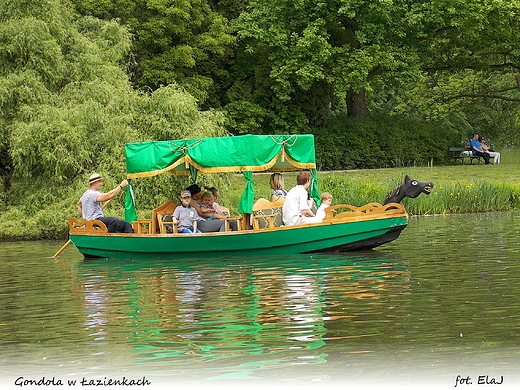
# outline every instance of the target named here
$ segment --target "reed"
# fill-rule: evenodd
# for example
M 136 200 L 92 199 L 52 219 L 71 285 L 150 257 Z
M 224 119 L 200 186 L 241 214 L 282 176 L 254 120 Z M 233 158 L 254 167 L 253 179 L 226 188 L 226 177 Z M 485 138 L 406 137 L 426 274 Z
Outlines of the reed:
M 415 199 L 405 198 L 402 202 L 410 214 L 419 215 L 498 211 L 516 209 L 520 208 L 520 185 L 508 183 L 495 183 L 484 181 L 480 181 L 473 183 L 450 183 L 445 185 L 441 184 L 435 187 L 433 192 L 429 195 L 422 194 Z M 371 181 L 364 180 L 349 182 L 343 179 L 326 177 L 322 180 L 323 184 L 321 190 L 331 192 L 334 197 L 334 204 L 344 203 L 359 206 L 374 201 L 382 203 L 386 195 L 393 187 L 389 185 L 384 185 Z
M 403 204 L 411 214 L 421 215 L 432 214 L 444 214 L 474 212 L 500 211 L 520 208 L 520 186 L 516 185 L 500 183 L 492 183 L 483 181 L 475 183 L 465 184 L 458 183 L 438 186 L 429 197 L 422 195 L 415 199 L 411 199 L 407 198 L 403 200 Z

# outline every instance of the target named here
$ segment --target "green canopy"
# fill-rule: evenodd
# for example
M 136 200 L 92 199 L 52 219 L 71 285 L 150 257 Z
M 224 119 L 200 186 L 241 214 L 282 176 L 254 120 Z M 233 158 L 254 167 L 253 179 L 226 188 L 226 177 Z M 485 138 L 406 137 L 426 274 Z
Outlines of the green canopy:
M 238 209 L 244 213 L 251 213 L 252 209 L 254 194 L 251 172 L 274 171 L 286 171 L 308 169 L 313 173 L 310 190 L 311 196 L 319 201 L 317 185 L 314 141 L 314 135 L 245 135 L 239 136 L 179 140 L 171 141 L 157 141 L 137 143 L 129 143 L 125 145 L 127 179 L 153 176 L 166 172 L 179 175 L 190 175 L 195 178 L 198 173 L 243 172 L 248 181 Z M 136 220 L 134 196 L 132 186 L 127 192 L 125 220 L 130 221 Z

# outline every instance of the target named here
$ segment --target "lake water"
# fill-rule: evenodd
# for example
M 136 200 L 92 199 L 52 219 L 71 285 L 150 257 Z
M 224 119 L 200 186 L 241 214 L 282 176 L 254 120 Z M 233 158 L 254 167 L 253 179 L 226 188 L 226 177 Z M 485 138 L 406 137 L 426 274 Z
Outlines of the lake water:
M 372 251 L 339 255 L 304 255 L 284 257 L 172 261 L 162 260 L 139 261 L 85 260 L 72 245 L 57 259 L 51 257 L 64 242 L 0 242 L 0 381 L 5 388 L 92 388 L 98 379 L 101 387 L 134 388 L 267 388 L 421 388 L 517 388 L 520 381 L 520 212 L 478 214 L 413 218 L 398 240 Z M 110 381 L 123 381 L 124 386 L 113 386 Z

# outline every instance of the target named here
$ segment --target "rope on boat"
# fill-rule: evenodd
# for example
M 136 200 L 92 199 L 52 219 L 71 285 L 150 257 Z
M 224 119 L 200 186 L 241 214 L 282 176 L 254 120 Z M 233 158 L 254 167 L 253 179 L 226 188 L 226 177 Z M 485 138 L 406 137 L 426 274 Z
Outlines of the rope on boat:
M 270 136 L 276 144 L 283 145 L 283 146 L 287 145 L 288 146 L 292 146 L 296 143 L 298 136 L 296 135 L 291 135 L 289 138 L 285 139 L 281 139 L 274 135 L 270 135 Z M 293 139 L 295 140 L 291 143 L 288 142 Z
M 168 142 L 169 149 L 175 152 L 181 151 L 185 158 L 187 155 L 187 151 L 190 149 L 194 148 L 204 141 L 202 140 L 204 139 L 198 139 L 198 140 L 194 142 L 189 145 L 179 145 L 177 144 L 173 141 Z M 185 164 L 186 169 L 188 169 L 189 165 L 188 161 L 186 159 Z M 172 145 L 177 148 L 175 149 L 172 148 Z
M 275 143 L 279 145 L 282 145 L 281 154 L 281 162 L 285 162 L 285 153 L 286 153 L 285 149 L 286 145 L 291 147 L 296 143 L 297 139 L 297 135 L 293 135 L 288 138 L 284 139 L 279 138 L 274 135 L 270 135 L 270 136 Z M 288 142 L 293 139 L 295 140 L 291 143 Z

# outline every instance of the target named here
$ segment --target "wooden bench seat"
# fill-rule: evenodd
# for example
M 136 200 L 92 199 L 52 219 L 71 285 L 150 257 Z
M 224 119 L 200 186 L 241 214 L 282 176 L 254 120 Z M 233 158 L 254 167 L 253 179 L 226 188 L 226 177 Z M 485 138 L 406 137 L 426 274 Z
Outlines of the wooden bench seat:
M 232 221 L 236 221 L 238 230 L 242 230 L 243 218 L 244 217 L 231 217 L 229 208 L 222 206 L 220 206 L 221 212 L 223 215 L 227 217 L 224 221 L 225 225 L 225 230 L 226 232 L 231 230 L 231 227 L 230 222 Z
M 140 220 L 132 222 L 131 223 L 133 227 L 135 233 L 140 234 L 150 234 L 151 227 L 152 223 L 152 219 L 140 219 Z
M 483 158 L 479 156 L 475 155 L 473 155 L 470 148 L 468 147 L 450 147 L 449 149 L 452 155 L 451 157 L 455 160 L 454 161 L 455 165 L 460 159 L 462 166 L 464 163 L 465 158 L 470 160 L 470 164 L 472 164 L 475 159 L 480 164 L 481 160 L 483 160 Z M 490 159 L 492 158 L 491 156 Z
M 171 216 L 178 205 L 172 201 L 168 201 L 162 205 L 152 210 L 151 227 L 150 231 L 155 234 L 158 233 L 165 234 L 170 230 L 170 232 L 177 232 L 177 226 L 170 221 L 163 221 L 164 216 L 169 215 Z M 172 229 L 167 229 L 168 224 L 172 226 Z
M 283 225 L 282 207 L 286 198 L 279 197 L 276 202 L 272 202 L 266 199 L 261 198 L 256 201 L 253 206 L 253 212 L 251 215 L 251 224 L 254 230 L 278 227 Z

